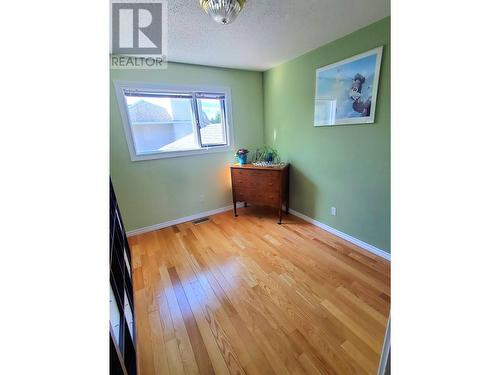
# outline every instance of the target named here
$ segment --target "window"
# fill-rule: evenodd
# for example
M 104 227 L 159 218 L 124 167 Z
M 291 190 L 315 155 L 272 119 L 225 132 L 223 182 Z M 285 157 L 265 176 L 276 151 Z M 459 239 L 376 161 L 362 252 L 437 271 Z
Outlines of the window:
M 225 151 L 231 150 L 232 141 L 232 127 L 230 109 L 230 90 L 226 88 L 218 88 L 175 86 L 158 84 L 145 84 L 115 81 L 116 92 L 130 154 L 133 161 Z

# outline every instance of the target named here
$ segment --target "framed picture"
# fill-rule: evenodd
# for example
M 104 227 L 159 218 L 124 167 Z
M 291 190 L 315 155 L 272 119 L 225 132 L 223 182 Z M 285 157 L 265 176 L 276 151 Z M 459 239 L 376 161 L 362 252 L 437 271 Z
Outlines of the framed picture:
M 316 70 L 316 86 L 315 97 L 314 126 L 325 126 L 374 123 L 380 68 L 383 46 L 321 68 Z

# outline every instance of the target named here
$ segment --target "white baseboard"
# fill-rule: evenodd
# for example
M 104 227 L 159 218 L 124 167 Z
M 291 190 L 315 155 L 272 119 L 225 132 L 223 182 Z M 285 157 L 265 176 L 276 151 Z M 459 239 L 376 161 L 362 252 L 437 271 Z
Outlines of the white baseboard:
M 298 217 L 326 231 L 339 237 L 360 247 L 366 250 L 387 260 L 391 261 L 391 254 L 374 246 L 367 243 L 349 235 L 325 224 L 309 217 L 299 212 L 289 208 L 289 212 Z
M 175 225 L 205 217 L 234 209 L 232 205 L 216 209 L 198 213 L 188 216 L 145 227 L 132 230 L 126 232 L 127 237 L 129 237 L 140 234 L 152 231 L 161 229 Z M 243 203 L 237 203 L 237 207 L 239 208 L 243 207 Z
M 336 229 L 309 217 L 299 212 L 289 208 L 290 213 L 322 229 L 358 246 L 381 257 L 390 261 L 392 256 L 388 253 L 374 246 L 360 240 Z M 141 228 L 128 231 L 126 233 L 128 237 L 164 228 L 205 217 L 228 211 L 233 209 L 233 205 L 198 213 L 188 216 Z M 244 203 L 237 203 L 237 207 L 239 208 L 243 207 Z

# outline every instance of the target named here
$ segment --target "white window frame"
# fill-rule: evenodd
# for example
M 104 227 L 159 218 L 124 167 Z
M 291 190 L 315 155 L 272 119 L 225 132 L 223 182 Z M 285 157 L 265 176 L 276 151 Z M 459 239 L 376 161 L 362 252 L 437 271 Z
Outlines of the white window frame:
M 114 82 L 116 96 L 131 160 L 132 161 L 137 161 L 158 159 L 194 155 L 201 155 L 222 152 L 227 152 L 233 149 L 234 141 L 234 136 L 232 116 L 231 91 L 229 87 L 211 86 L 179 85 L 145 82 L 139 82 L 115 80 Z M 181 93 L 194 95 L 194 93 L 222 93 L 226 96 L 224 102 L 225 106 L 224 111 L 226 126 L 225 130 L 228 144 L 219 146 L 208 146 L 194 149 L 174 151 L 168 151 L 145 154 L 140 154 L 136 153 L 127 104 L 124 92 L 125 90 L 150 91 L 172 93 Z

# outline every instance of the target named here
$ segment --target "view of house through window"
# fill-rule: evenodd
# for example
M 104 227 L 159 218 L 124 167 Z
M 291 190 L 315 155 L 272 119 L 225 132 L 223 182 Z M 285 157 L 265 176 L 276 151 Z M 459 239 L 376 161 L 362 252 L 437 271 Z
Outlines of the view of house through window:
M 131 94 L 126 94 L 127 104 L 131 129 L 133 136 L 135 149 L 137 154 L 145 154 L 178 150 L 194 149 L 198 145 L 192 113 L 191 101 L 191 97 L 157 96 L 141 94 L 137 95 Z
M 128 124 L 136 156 L 202 149 L 228 145 L 226 110 L 226 93 L 202 93 L 148 92 L 137 90 L 123 90 L 128 116 Z
M 223 145 L 227 143 L 226 138 L 224 122 L 224 102 L 223 98 L 202 98 L 197 100 L 197 105 L 200 121 L 200 128 L 201 142 L 202 146 Z

